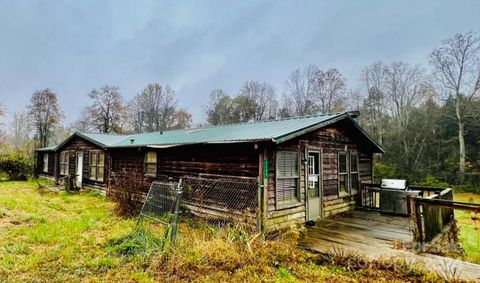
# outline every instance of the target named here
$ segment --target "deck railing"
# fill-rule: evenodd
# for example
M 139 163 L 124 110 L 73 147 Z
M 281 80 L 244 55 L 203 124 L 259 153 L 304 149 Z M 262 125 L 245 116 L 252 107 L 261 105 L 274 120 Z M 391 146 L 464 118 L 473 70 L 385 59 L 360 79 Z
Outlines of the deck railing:
M 411 197 L 412 211 L 413 209 L 412 218 L 414 223 L 413 230 L 414 241 L 421 244 L 432 242 L 436 236 L 444 232 L 444 229 L 454 221 L 454 210 L 462 210 L 476 213 L 480 213 L 480 204 L 464 202 L 453 201 L 453 190 L 449 188 L 434 194 L 423 197 Z
M 440 190 L 436 188 L 429 188 L 420 191 L 423 193 L 418 197 L 411 197 L 412 214 L 413 224 L 413 233 L 414 241 L 418 243 L 427 243 L 432 241 L 434 237 L 440 234 L 448 224 L 449 226 L 454 218 L 454 210 L 450 207 L 446 207 L 442 205 L 446 203 L 453 204 L 453 191 L 449 188 Z M 427 191 L 429 193 L 422 194 Z
M 368 183 L 362 183 L 357 197 L 357 201 L 359 208 L 368 210 L 372 210 L 379 211 L 380 209 L 380 184 Z

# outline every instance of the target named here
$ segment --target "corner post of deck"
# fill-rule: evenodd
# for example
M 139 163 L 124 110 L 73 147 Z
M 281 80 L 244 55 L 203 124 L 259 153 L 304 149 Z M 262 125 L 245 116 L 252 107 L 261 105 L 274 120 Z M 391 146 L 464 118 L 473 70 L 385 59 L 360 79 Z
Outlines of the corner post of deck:
M 413 238 L 415 245 L 419 245 L 421 251 L 423 251 L 424 240 L 423 239 L 423 235 L 422 218 L 421 213 L 420 204 L 417 197 L 410 196 L 410 200 L 412 213 L 412 219 L 413 223 L 412 227 L 413 231 Z

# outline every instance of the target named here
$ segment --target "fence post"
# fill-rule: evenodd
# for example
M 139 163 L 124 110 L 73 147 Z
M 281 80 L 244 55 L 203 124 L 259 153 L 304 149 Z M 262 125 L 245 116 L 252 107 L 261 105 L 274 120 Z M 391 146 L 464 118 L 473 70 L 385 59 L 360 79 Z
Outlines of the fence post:
M 413 228 L 413 234 L 414 240 L 416 244 L 420 244 L 420 248 L 423 249 L 423 236 L 422 219 L 420 209 L 420 204 L 418 203 L 418 199 L 415 197 L 411 197 L 412 212 Z
M 261 181 L 260 177 L 256 180 L 258 180 L 257 197 L 258 202 L 257 213 L 257 231 L 260 232 L 262 231 L 263 221 L 263 191 L 264 187 Z
M 172 229 L 171 236 L 171 245 L 174 245 L 176 237 L 178 226 L 178 216 L 180 212 L 180 201 L 182 193 L 183 187 L 183 181 L 181 177 L 180 179 L 177 188 L 176 194 L 177 192 L 175 207 L 175 211 L 173 217 Z

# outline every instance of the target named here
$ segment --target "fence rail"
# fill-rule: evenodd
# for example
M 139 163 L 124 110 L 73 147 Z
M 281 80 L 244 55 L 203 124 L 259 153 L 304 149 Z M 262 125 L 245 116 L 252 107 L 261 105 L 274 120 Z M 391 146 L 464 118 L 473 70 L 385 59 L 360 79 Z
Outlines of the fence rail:
M 380 184 L 368 183 L 363 183 L 360 187 L 359 193 L 357 197 L 357 202 L 360 208 L 370 210 L 379 211 L 380 209 Z
M 480 213 L 480 204 L 453 201 L 453 193 L 452 189 L 448 188 L 423 197 L 411 197 L 413 225 L 413 231 L 414 241 L 418 243 L 426 243 L 430 242 L 438 235 L 443 232 L 444 228 L 452 223 L 454 219 L 454 210 L 456 209 Z

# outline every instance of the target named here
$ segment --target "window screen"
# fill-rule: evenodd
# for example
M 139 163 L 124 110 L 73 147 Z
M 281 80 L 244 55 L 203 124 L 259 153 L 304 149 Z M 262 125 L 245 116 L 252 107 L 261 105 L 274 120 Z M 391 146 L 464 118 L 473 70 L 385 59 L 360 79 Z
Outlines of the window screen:
M 299 190 L 299 160 L 298 162 L 299 156 L 297 152 L 289 151 L 277 151 L 277 162 L 276 173 L 277 177 L 276 192 L 276 196 L 277 204 L 281 204 L 294 202 L 298 202 Z

